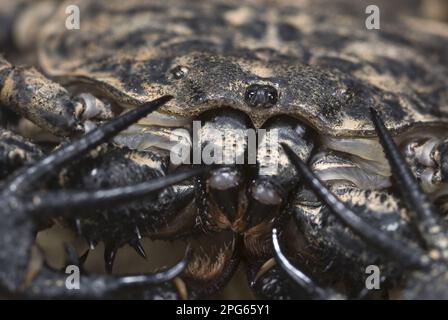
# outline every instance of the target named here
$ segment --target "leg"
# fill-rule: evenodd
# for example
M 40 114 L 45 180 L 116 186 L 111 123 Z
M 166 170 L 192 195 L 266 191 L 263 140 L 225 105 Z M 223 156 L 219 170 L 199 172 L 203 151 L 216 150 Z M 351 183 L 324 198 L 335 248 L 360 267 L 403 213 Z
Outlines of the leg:
M 440 257 L 448 258 L 447 230 L 444 228 L 441 217 L 437 214 L 431 202 L 430 202 L 413 175 L 407 164 L 383 122 L 374 109 L 371 109 L 372 117 L 374 124 L 385 153 L 392 170 L 393 176 L 397 183 L 397 187 L 404 199 L 406 205 L 412 215 L 413 222 L 420 232 L 427 245 L 430 250 L 435 250 Z
M 63 87 L 47 78 L 35 69 L 31 67 L 17 66 L 12 65 L 0 55 L 0 105 L 3 105 L 15 113 L 24 117 L 43 129 L 52 133 L 58 136 L 65 137 L 84 132 L 84 127 L 82 121 L 90 118 L 101 119 L 108 119 L 112 116 L 112 112 L 100 101 L 88 94 L 82 94 L 76 97 L 72 97 L 70 93 Z

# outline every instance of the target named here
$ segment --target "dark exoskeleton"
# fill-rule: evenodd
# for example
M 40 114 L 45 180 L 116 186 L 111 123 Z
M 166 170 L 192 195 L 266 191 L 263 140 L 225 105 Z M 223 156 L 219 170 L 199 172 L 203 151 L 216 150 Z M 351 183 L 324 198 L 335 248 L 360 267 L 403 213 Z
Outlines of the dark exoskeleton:
M 62 27 L 66 18 L 64 3 L 22 0 L 0 9 L 0 43 L 23 50 L 13 61 L 27 60 L 23 51 L 38 49 L 31 61 L 39 60 L 40 69 L 13 64 L 0 55 L 0 180 L 0 290 L 9 296 L 46 298 L 53 297 L 208 298 L 223 288 L 244 260 L 248 281 L 256 296 L 276 299 L 365 297 L 364 282 L 366 265 L 379 265 L 385 289 L 405 285 L 402 297 L 445 298 L 447 243 L 445 226 L 411 176 L 415 174 L 441 208 L 448 203 L 443 185 L 448 182 L 447 111 L 442 107 L 448 102 L 445 37 L 442 32 L 431 32 L 411 26 L 408 36 L 389 30 L 404 28 L 400 23 L 377 33 L 358 29 L 358 19 L 334 17 L 332 9 L 321 8 L 318 1 L 299 7 L 270 7 L 270 1 L 259 0 L 263 5 L 233 1 L 146 0 L 104 1 L 75 0 L 83 13 L 82 28 L 73 32 Z M 140 238 L 199 242 L 199 247 L 173 267 L 159 273 L 127 276 L 87 274 L 81 277 L 80 290 L 67 290 L 64 284 L 67 275 L 45 265 L 32 249 L 36 233 L 50 226 L 56 220 L 78 233 L 93 248 L 99 242 L 105 242 L 105 269 L 111 274 L 117 250 L 127 244 L 146 257 Z M 175 132 L 184 139 L 183 146 L 190 151 L 192 138 L 198 137 L 200 149 L 211 158 L 228 157 L 232 160 L 214 167 L 172 164 L 170 139 Z M 50 153 L 48 145 L 35 144 L 21 136 L 20 124 L 26 119 L 50 134 L 60 145 Z M 405 151 L 409 170 L 378 116 L 373 116 L 376 132 L 368 114 L 370 108 L 376 108 Z M 23 31 L 27 25 L 44 26 L 41 37 Z M 80 265 L 83 261 L 68 247 L 68 264 Z M 391 166 L 379 152 L 376 137 L 380 138 Z M 203 123 L 196 132 L 189 127 L 195 119 Z M 194 160 L 195 145 L 185 160 Z M 329 288 L 340 287 L 340 281 L 346 286 L 341 292 Z M 402 189 L 402 201 L 393 191 Z M 390 184 L 391 172 L 398 184 Z M 250 128 L 255 135 L 241 133 Z

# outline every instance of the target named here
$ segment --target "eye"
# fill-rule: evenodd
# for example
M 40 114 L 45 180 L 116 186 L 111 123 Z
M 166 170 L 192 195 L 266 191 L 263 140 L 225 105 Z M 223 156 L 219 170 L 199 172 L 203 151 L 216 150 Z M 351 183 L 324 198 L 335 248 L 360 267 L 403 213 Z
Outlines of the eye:
M 275 92 L 268 92 L 267 94 L 269 101 L 273 104 L 275 104 L 277 101 L 277 93 Z
M 247 104 L 252 107 L 256 107 L 267 108 L 273 107 L 277 103 L 278 95 L 276 88 L 269 85 L 263 85 L 255 84 L 250 86 L 246 90 L 245 99 Z
M 187 67 L 183 66 L 177 66 L 171 70 L 171 73 L 175 79 L 181 79 L 185 77 L 189 71 L 189 70 Z

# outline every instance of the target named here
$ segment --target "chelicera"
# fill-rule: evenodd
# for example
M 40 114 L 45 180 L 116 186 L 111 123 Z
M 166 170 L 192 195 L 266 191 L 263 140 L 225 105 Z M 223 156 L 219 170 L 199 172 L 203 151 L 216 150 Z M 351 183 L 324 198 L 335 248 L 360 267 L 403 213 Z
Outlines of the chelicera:
M 317 244 L 305 253 L 327 263 L 336 260 L 327 280 L 330 284 L 342 266 L 359 269 L 375 261 L 384 268 L 386 278 L 394 278 L 394 270 L 410 264 L 428 263 L 441 277 L 444 271 L 424 253 L 410 257 L 406 247 L 423 243 L 408 219 L 413 209 L 405 209 L 393 192 L 391 168 L 383 156 L 377 139 L 388 135 L 375 130 L 369 109 L 378 110 L 390 132 L 404 150 L 413 173 L 442 208 L 446 194 L 447 169 L 447 77 L 445 36 L 420 29 L 408 22 L 395 22 L 377 34 L 359 28 L 353 15 L 343 19 L 313 5 L 278 7 L 215 1 L 204 3 L 188 1 L 79 1 L 74 1 L 83 15 L 82 28 L 73 32 L 65 29 L 65 3 L 55 3 L 39 12 L 33 4 L 10 5 L 9 37 L 16 44 L 35 46 L 41 72 L 0 58 L 0 103 L 54 136 L 58 142 L 68 141 L 51 153 L 20 137 L 8 140 L 1 162 L 9 165 L 2 184 L 3 211 L 0 286 L 8 293 L 29 296 L 60 296 L 101 297 L 121 295 L 145 298 L 201 298 L 220 291 L 234 273 L 240 261 L 246 262 L 249 283 L 258 296 L 276 298 L 296 297 L 296 292 L 280 267 L 298 275 L 282 258 L 276 267 L 273 256 L 281 257 L 278 244 L 272 245 L 271 232 L 274 225 L 282 231 L 282 241 L 291 244 L 287 254 L 297 260 L 298 235 L 290 231 L 295 219 L 306 243 Z M 197 240 L 201 247 L 170 269 L 159 274 L 139 276 L 85 276 L 85 291 L 69 292 L 56 285 L 64 276 L 46 267 L 30 272 L 28 268 L 34 233 L 58 219 L 84 237 L 92 248 L 101 240 L 106 244 L 105 257 L 107 272 L 112 272 L 116 250 L 128 243 L 145 257 L 139 238 Z M 188 165 L 174 166 L 170 159 L 174 132 L 190 148 L 192 121 L 203 122 L 198 134 L 203 149 L 214 145 L 239 156 L 248 153 L 247 140 L 238 133 L 249 128 L 279 133 L 275 146 L 268 134 L 257 141 L 256 164 L 227 164 L 215 167 Z M 365 207 L 358 217 L 372 215 L 378 226 L 386 232 L 381 241 L 371 236 L 371 229 L 349 231 L 338 221 L 322 224 L 332 206 L 314 199 L 306 184 L 310 176 L 294 155 L 303 161 L 346 202 Z M 395 264 L 374 250 L 377 246 L 390 254 L 387 232 L 396 232 L 400 242 Z M 20 32 L 24 22 L 44 27 L 38 38 Z M 231 132 L 229 145 L 223 146 L 222 132 Z M 7 119 L 7 126 L 26 135 L 24 131 Z M 34 9 L 38 18 L 21 22 Z M 380 198 L 376 206 L 369 202 L 373 193 Z M 396 32 L 406 25 L 407 35 Z M 350 282 L 363 282 L 358 274 Z M 36 192 L 38 182 L 46 191 Z M 12 241 L 23 238 L 19 248 Z M 443 227 L 437 219 L 431 227 Z M 317 190 L 327 190 L 322 184 Z

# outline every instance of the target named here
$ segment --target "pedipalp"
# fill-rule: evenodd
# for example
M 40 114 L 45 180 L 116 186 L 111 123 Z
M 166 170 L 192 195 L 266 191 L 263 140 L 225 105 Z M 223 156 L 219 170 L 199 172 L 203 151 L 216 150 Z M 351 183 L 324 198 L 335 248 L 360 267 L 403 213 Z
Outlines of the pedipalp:
M 417 248 L 412 247 L 384 232 L 377 230 L 364 221 L 360 219 L 356 213 L 334 195 L 306 165 L 286 144 L 281 144 L 303 179 L 319 197 L 331 210 L 332 212 L 340 218 L 342 222 L 352 229 L 359 236 L 379 249 L 384 254 L 395 260 L 399 263 L 409 267 L 413 267 L 422 268 L 426 267 L 425 258 L 425 254 Z
M 194 176 L 205 172 L 207 168 L 198 168 L 176 173 L 172 176 L 163 177 L 157 180 L 130 186 L 92 192 L 55 192 L 42 198 L 30 197 L 35 201 L 31 206 L 25 205 L 22 201 L 25 197 L 26 192 L 32 191 L 33 187 L 42 182 L 54 170 L 75 159 L 79 158 L 94 147 L 104 142 L 142 117 L 169 101 L 172 97 L 163 97 L 131 111 L 90 132 L 80 139 L 62 147 L 33 165 L 21 169 L 5 182 L 0 198 L 3 208 L 1 215 L 15 227 L 9 229 L 5 222 L 2 226 L 8 229 L 8 236 L 5 231 L 1 242 L 0 259 L 5 267 L 12 272 L 2 273 L 8 277 L 0 276 L 0 285 L 13 293 L 20 293 L 21 285 L 25 275 L 34 236 L 35 227 L 30 213 L 44 210 L 60 208 L 69 205 L 84 207 L 88 205 L 98 205 L 107 201 L 126 201 L 139 198 Z M 185 258 L 174 266 L 162 272 L 148 275 L 114 277 L 104 276 L 89 276 L 84 285 L 84 290 L 73 296 L 84 296 L 97 297 L 104 296 L 113 291 L 128 286 L 136 286 L 160 284 L 176 277 L 186 268 L 190 256 L 189 251 Z M 32 283 L 27 285 L 33 287 L 30 291 L 40 296 L 43 292 L 47 295 L 64 296 L 64 289 L 57 285 L 65 275 L 57 273 L 47 267 L 43 267 Z M 9 251 L 12 237 L 21 238 L 21 246 Z

